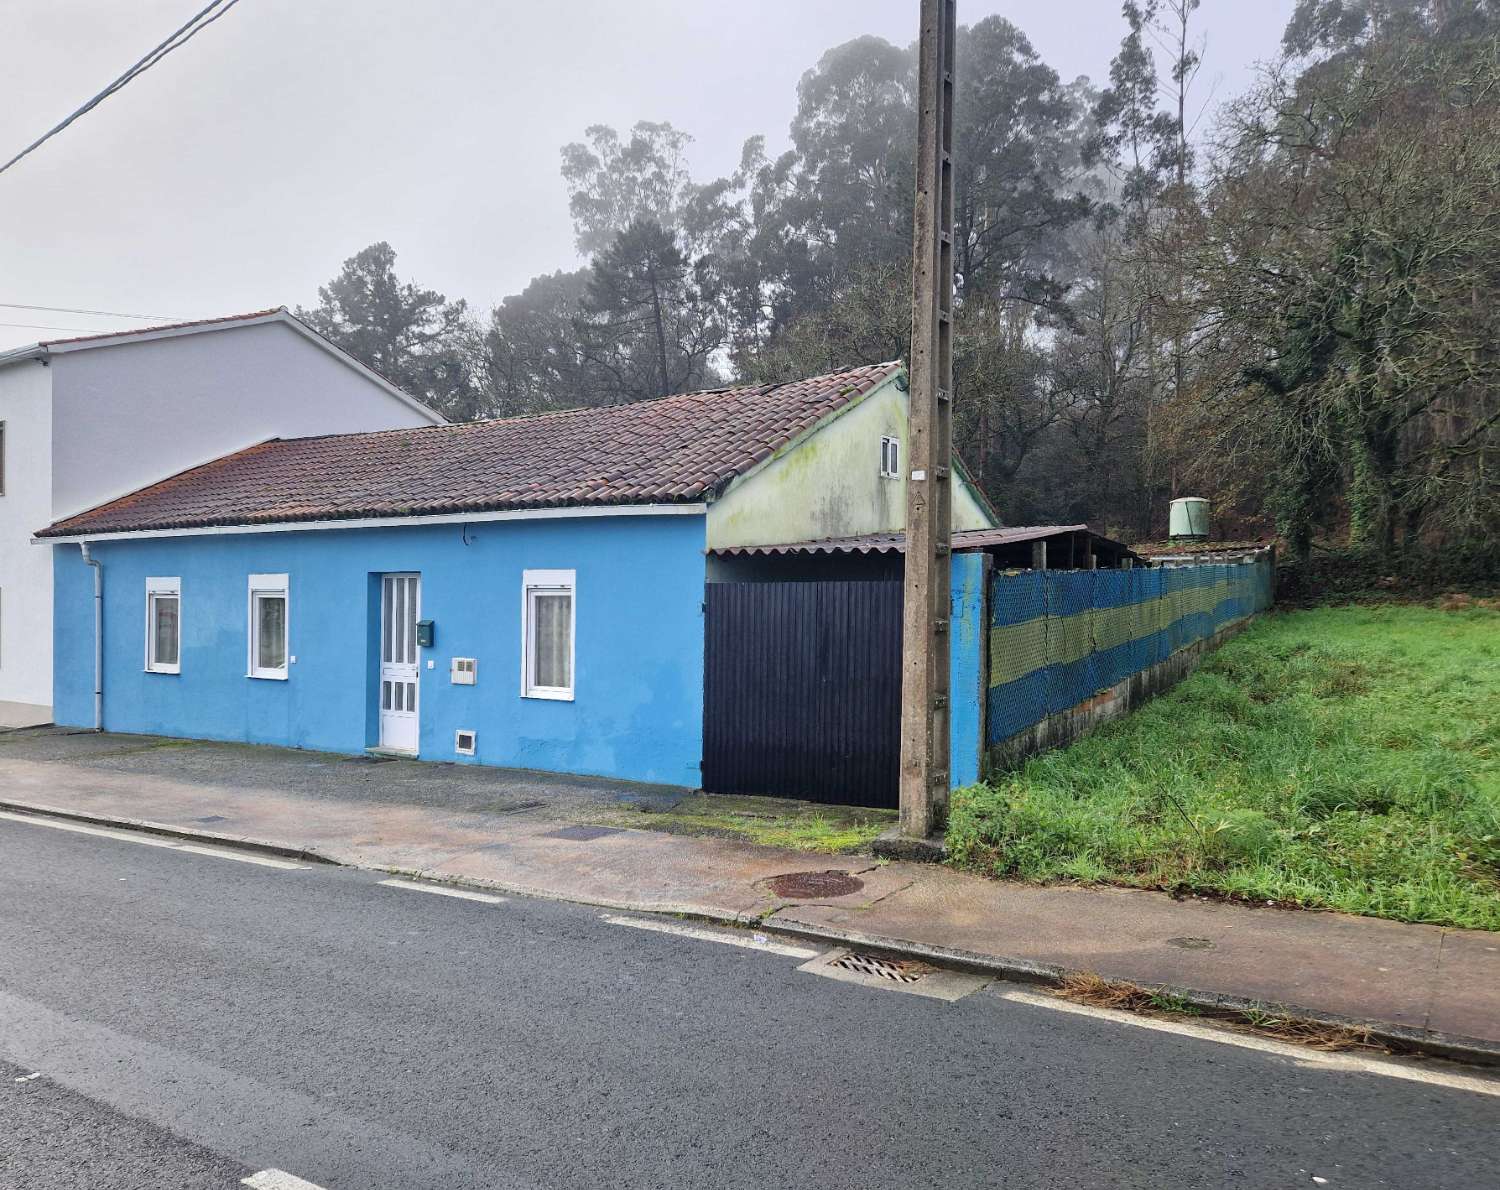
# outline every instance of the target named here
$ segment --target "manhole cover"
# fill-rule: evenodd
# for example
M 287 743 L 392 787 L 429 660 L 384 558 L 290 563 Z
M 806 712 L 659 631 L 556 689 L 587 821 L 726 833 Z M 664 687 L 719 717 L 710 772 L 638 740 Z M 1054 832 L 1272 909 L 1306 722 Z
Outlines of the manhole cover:
M 589 841 L 622 832 L 621 828 L 612 828 L 600 826 L 574 825 L 545 833 L 542 837 L 554 838 L 575 841 Z
M 1195 937 L 1175 937 L 1167 939 L 1167 944 L 1179 948 L 1189 950 L 1205 950 L 1214 948 L 1214 944 L 1209 938 Z
M 792 899 L 808 899 L 845 896 L 859 891 L 865 886 L 863 881 L 842 871 L 813 871 L 779 875 L 768 882 L 769 890 L 777 896 Z

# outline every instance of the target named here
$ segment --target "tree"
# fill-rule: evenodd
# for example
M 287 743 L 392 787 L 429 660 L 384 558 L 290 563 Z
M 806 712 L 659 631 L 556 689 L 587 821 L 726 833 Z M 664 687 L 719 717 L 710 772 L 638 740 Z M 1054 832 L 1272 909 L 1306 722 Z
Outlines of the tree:
M 577 249 L 587 257 L 607 249 L 621 232 L 638 220 L 650 220 L 669 231 L 676 230 L 691 184 L 682 156 L 692 139 L 669 124 L 640 121 L 631 130 L 629 138 L 622 140 L 616 130 L 603 124 L 586 128 L 587 143 L 573 142 L 562 148 L 562 174 L 569 191 L 569 207 L 574 223 Z
M 1346 512 L 1352 541 L 1388 553 L 1402 538 L 1485 539 L 1500 525 L 1500 352 L 1500 320 L 1485 297 L 1500 283 L 1500 232 L 1488 198 L 1500 184 L 1500 35 L 1453 40 L 1442 23 L 1425 19 L 1426 40 L 1343 42 L 1295 71 L 1295 62 L 1271 78 L 1255 102 L 1242 105 L 1231 154 L 1220 165 L 1199 256 L 1205 320 L 1217 324 L 1232 367 L 1223 384 L 1236 402 L 1225 409 L 1246 432 L 1274 443 L 1281 529 L 1303 551 L 1331 500 Z M 1424 6 L 1429 18 L 1445 5 Z
M 717 282 L 709 261 L 689 262 L 671 233 L 652 220 L 640 218 L 628 225 L 594 261 L 581 302 L 581 315 L 575 322 L 582 358 L 607 378 L 614 402 L 660 397 L 701 387 L 715 379 L 711 359 L 725 341 L 718 305 Z
M 960 295 L 963 300 L 1019 301 L 1040 306 L 1061 299 L 1071 264 L 1066 232 L 1089 213 L 1093 204 L 1085 192 L 1083 159 L 1089 115 L 1086 91 L 1063 85 L 1057 73 L 1040 59 L 1024 34 L 1007 20 L 992 16 L 960 31 L 957 45 L 958 71 L 964 82 L 957 95 L 956 129 L 955 243 Z
M 319 290 L 319 305 L 311 310 L 298 307 L 297 316 L 332 342 L 403 389 L 451 416 L 472 416 L 477 394 L 471 373 L 473 336 L 464 301 L 449 302 L 442 294 L 399 279 L 395 273 L 396 252 L 383 240 L 366 248 L 345 261 L 339 275 Z
M 608 391 L 582 354 L 575 327 L 583 312 L 582 300 L 591 274 L 587 269 L 568 273 L 560 272 L 534 278 L 521 294 L 508 297 L 493 310 L 483 341 L 484 415 L 506 417 L 539 413 L 602 403 L 608 399 Z

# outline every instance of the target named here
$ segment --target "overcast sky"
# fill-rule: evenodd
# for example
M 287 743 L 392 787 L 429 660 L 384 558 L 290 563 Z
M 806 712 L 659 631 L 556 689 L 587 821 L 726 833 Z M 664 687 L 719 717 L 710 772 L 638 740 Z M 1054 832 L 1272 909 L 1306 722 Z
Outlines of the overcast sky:
M 314 301 L 317 287 L 360 247 L 384 238 L 396 248 L 400 273 L 485 309 L 538 273 L 575 265 L 557 150 L 593 122 L 625 127 L 639 119 L 667 120 L 696 138 L 689 163 L 700 180 L 732 170 L 747 135 L 767 133 L 772 153 L 784 147 L 799 76 L 833 45 L 867 32 L 904 44 L 915 36 L 917 0 L 458 0 L 243 0 L 229 14 L 0 178 L 0 302 L 196 317 Z M 201 7 L 201 0 L 3 0 L 0 19 L 7 69 L 0 83 L 0 161 L 7 158 L 91 96 Z M 998 12 L 1022 26 L 1043 58 L 1065 77 L 1104 78 L 1123 29 L 1117 0 L 959 0 L 961 22 Z M 1201 88 L 1223 99 L 1248 84 L 1256 62 L 1273 56 L 1294 0 L 1203 0 L 1207 55 Z M 95 330 L 141 324 L 0 307 L 0 322 Z M 0 348 L 51 336 L 45 328 L 0 326 Z

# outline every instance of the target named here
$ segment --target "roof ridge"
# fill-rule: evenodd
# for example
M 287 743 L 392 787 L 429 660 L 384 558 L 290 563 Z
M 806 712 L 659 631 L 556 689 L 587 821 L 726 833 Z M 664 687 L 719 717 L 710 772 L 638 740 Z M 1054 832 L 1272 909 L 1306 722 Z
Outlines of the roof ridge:
M 156 324 L 151 326 L 125 329 L 58 338 L 38 340 L 35 347 L 48 347 L 87 342 L 104 339 L 178 330 L 221 323 L 240 322 L 269 317 L 279 313 L 291 314 L 285 305 L 237 314 Z
M 607 405 L 581 405 L 563 409 L 491 418 L 483 418 L 433 425 L 311 435 L 294 438 L 276 438 L 271 441 L 307 442 L 339 438 L 375 437 L 436 431 L 461 431 L 496 425 L 530 423 L 589 414 L 599 414 L 648 406 L 659 406 L 664 402 L 691 398 L 757 391 L 763 396 L 789 386 L 812 384 L 835 377 L 905 366 L 899 359 L 876 364 L 856 365 L 802 378 L 784 381 L 726 385 L 715 388 L 695 390 Z

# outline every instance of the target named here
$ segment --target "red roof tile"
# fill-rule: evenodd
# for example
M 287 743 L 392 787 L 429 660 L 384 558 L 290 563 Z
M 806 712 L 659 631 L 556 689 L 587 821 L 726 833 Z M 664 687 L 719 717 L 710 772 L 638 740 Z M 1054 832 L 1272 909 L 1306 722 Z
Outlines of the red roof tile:
M 573 506 L 696 502 L 715 497 L 731 480 L 901 369 L 899 362 L 851 369 L 788 384 L 751 386 L 677 395 L 647 402 L 504 420 L 266 442 L 177 475 L 40 531 L 39 538 L 358 518 L 415 516 Z
M 254 312 L 172 323 L 158 324 L 114 331 L 40 341 L 37 345 L 41 347 L 53 347 L 122 337 L 133 336 L 211 326 L 215 324 L 244 322 L 267 318 L 285 311 L 284 306 Z

